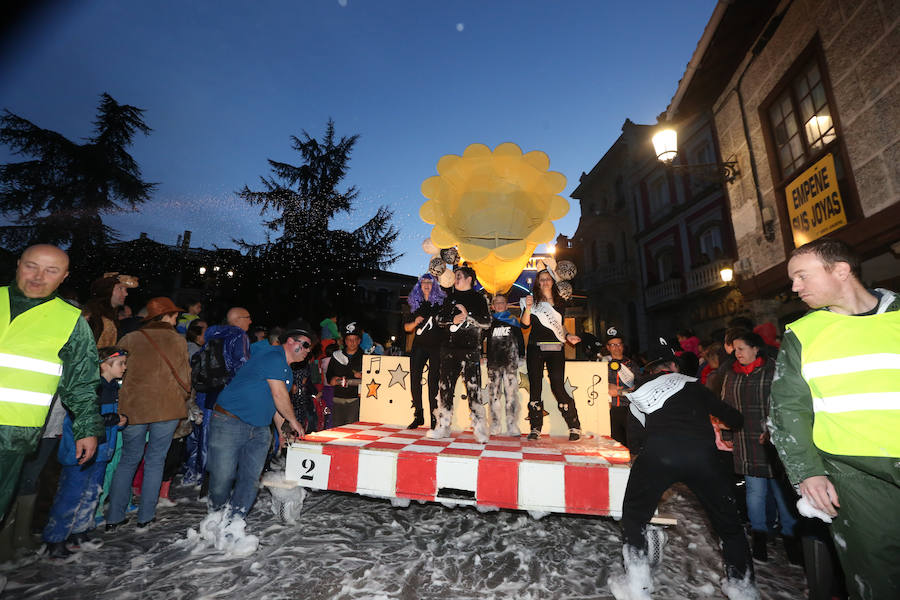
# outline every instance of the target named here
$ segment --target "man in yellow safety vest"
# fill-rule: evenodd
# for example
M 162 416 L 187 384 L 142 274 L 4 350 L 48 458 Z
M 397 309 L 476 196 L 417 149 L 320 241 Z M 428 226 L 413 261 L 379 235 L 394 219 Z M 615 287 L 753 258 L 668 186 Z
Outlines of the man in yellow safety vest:
M 787 265 L 792 288 L 813 311 L 787 326 L 777 361 L 775 378 L 771 388 L 770 432 L 789 476 L 803 497 L 799 506 L 810 505 L 821 519 L 831 522 L 831 531 L 851 599 L 900 598 L 900 379 L 900 298 L 886 289 L 866 289 L 860 281 L 860 262 L 847 245 L 837 239 L 821 238 L 795 249 Z
M 28 247 L 18 260 L 15 280 L 10 286 L 0 287 L 0 521 L 5 516 L 25 457 L 37 448 L 53 397 L 58 391 L 62 402 L 72 415 L 77 454 L 80 465 L 91 460 L 97 448 L 97 438 L 103 431 L 103 423 L 99 413 L 96 391 L 99 381 L 98 357 L 91 330 L 78 309 L 57 296 L 56 290 L 68 274 L 69 259 L 66 253 L 55 246 L 42 244 Z

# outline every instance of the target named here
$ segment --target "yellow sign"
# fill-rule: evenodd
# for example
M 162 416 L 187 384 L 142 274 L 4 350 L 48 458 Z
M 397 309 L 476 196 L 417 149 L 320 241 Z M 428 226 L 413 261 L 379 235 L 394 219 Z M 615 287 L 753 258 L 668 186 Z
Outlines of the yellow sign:
M 798 247 L 844 226 L 847 222 L 846 210 L 838 186 L 833 155 L 829 153 L 788 184 L 785 189 L 787 204 L 795 246 Z

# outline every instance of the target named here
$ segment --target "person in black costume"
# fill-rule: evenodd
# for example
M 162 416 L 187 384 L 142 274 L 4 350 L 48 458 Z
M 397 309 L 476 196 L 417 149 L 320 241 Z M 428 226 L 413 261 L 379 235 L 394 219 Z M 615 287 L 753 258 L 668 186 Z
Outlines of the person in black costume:
M 551 389 L 563 417 L 569 428 L 569 441 L 577 441 L 581 437 L 580 423 L 574 401 L 565 390 L 565 358 L 562 346 L 566 343 L 574 345 L 581 341 L 579 337 L 567 332 L 564 325 L 564 301 L 560 295 L 554 278 L 548 268 L 537 273 L 531 294 L 524 299 L 523 312 L 520 320 L 524 329 L 530 328 L 526 353 L 526 363 L 530 387 L 530 399 L 528 405 L 528 416 L 531 426 L 528 440 L 538 440 L 542 429 L 544 413 L 541 395 L 544 364 L 546 365 Z
M 658 346 L 653 350 L 647 367 L 651 374 L 631 392 L 627 392 L 632 410 L 645 427 L 646 441 L 642 452 L 633 463 L 624 498 L 622 520 L 625 575 L 610 577 L 610 589 L 617 598 L 630 597 L 648 598 L 652 588 L 652 567 L 660 562 L 664 533 L 648 525 L 662 495 L 675 481 L 685 483 L 700 501 L 722 543 L 726 574 L 722 587 L 728 598 L 758 598 L 748 544 L 737 508 L 731 473 L 718 458 L 709 415 L 714 415 L 732 428 L 738 428 L 744 423 L 741 413 L 719 399 L 696 379 L 680 373 L 671 347 L 661 337 Z
M 475 273 L 469 266 L 456 268 L 454 288 L 444 302 L 438 316 L 438 324 L 449 332 L 441 348 L 440 387 L 440 406 L 438 410 L 436 427 L 425 434 L 430 438 L 449 438 L 452 415 L 455 383 L 461 372 L 464 378 L 475 440 L 484 444 L 489 438 L 484 404 L 486 400 L 481 392 L 480 352 L 482 332 L 490 326 L 491 317 L 485 296 L 474 289 Z
M 438 400 L 440 365 L 440 345 L 447 331 L 437 325 L 437 316 L 446 295 L 435 277 L 427 273 L 422 276 L 409 294 L 408 303 L 411 311 L 408 322 L 404 324 L 404 330 L 408 333 L 414 333 L 410 358 L 412 406 L 414 411 L 414 419 L 407 429 L 415 429 L 425 424 L 422 394 L 422 377 L 426 362 L 428 363 L 428 394 L 430 413 L 430 428 L 434 430 Z

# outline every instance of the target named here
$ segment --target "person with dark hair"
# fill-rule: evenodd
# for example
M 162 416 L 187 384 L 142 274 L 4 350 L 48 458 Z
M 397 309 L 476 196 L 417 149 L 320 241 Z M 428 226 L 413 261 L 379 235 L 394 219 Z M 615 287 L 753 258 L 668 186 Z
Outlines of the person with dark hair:
M 794 534 L 794 527 L 797 520 L 779 483 L 777 476 L 778 461 L 771 447 L 766 426 L 768 415 L 768 400 L 775 369 L 774 362 L 761 352 L 764 342 L 757 334 L 745 331 L 733 337 L 735 359 L 729 372 L 724 377 L 722 395 L 724 401 L 741 412 L 744 418 L 744 428 L 733 432 L 733 455 L 735 472 L 744 475 L 747 510 L 752 532 L 753 558 L 764 562 L 768 559 L 767 544 L 769 531 L 767 515 L 767 495 L 772 492 L 780 520 L 781 532 L 789 560 L 796 565 L 800 562 L 800 545 Z
M 900 435 L 900 298 L 887 289 L 867 289 L 860 280 L 860 259 L 844 242 L 830 238 L 820 238 L 793 250 L 787 269 L 793 290 L 813 310 L 788 326 L 783 337 L 771 393 L 771 434 L 791 482 L 800 487 L 802 511 L 831 523 L 830 529 L 852 599 L 899 598 L 900 590 Z
M 490 439 L 485 407 L 486 399 L 481 392 L 480 348 L 482 332 L 490 326 L 491 320 L 486 298 L 482 293 L 474 289 L 475 271 L 466 265 L 455 269 L 455 284 L 442 305 L 438 317 L 438 325 L 448 330 L 441 349 L 440 382 L 439 386 L 440 402 L 436 419 L 436 427 L 425 434 L 430 438 L 449 438 L 452 418 L 455 384 L 461 373 L 464 379 L 469 405 L 474 436 L 477 442 L 484 443 Z
M 187 310 L 183 314 L 179 316 L 176 326 L 176 330 L 180 333 L 186 333 L 189 326 L 193 321 L 198 319 L 203 307 L 201 299 L 191 298 L 186 303 Z
M 114 272 L 106 273 L 92 283 L 90 288 L 91 296 L 84 306 L 83 312 L 91 328 L 97 346 L 102 347 L 114 345 L 119 337 L 119 319 L 116 310 L 124 304 L 130 288 L 138 287 L 138 278 Z
M 679 373 L 673 350 L 662 337 L 652 349 L 647 369 L 650 375 L 639 380 L 635 390 L 627 393 L 631 410 L 644 426 L 646 441 L 643 449 L 632 465 L 624 497 L 622 514 L 624 575 L 610 577 L 608 584 L 616 598 L 649 598 L 653 588 L 652 570 L 662 561 L 665 532 L 649 525 L 662 494 L 675 482 L 682 482 L 693 492 L 703 507 L 721 541 L 726 573 L 721 587 L 729 598 L 759 598 L 746 539 L 736 505 L 732 475 L 719 459 L 709 418 L 711 414 L 735 429 L 741 426 L 743 418 L 739 412 L 717 398 L 693 377 Z
M 71 417 L 67 415 L 64 420 L 63 433 L 58 454 L 62 469 L 56 493 L 42 537 L 48 548 L 48 557 L 53 558 L 64 558 L 71 554 L 66 544 L 79 547 L 91 540 L 88 532 L 94 528 L 94 518 L 107 466 L 115 451 L 119 431 L 124 428 L 128 420 L 127 416 L 118 412 L 118 390 L 127 367 L 128 351 L 119 347 L 104 347 L 99 349 L 101 383 L 98 389 L 98 402 L 105 428 L 105 440 L 99 444 L 94 460 L 83 465 L 77 463 Z
M 577 441 L 581 436 L 580 423 L 575 403 L 565 390 L 565 358 L 563 347 L 566 342 L 575 345 L 581 341 L 579 337 L 566 331 L 563 318 L 566 305 L 560 294 L 553 274 L 548 268 L 536 273 L 531 295 L 524 298 L 521 322 L 524 329 L 530 329 L 526 351 L 526 362 L 530 387 L 530 399 L 528 405 L 528 413 L 531 429 L 528 440 L 538 440 L 543 426 L 544 409 L 542 397 L 543 371 L 546 364 L 551 390 L 569 430 L 569 441 Z
M 334 397 L 334 403 L 332 411 L 332 426 L 336 427 L 359 421 L 360 407 L 359 386 L 361 382 L 363 359 L 363 352 L 360 347 L 361 341 L 361 329 L 355 321 L 346 324 L 343 329 L 343 348 L 337 348 L 332 352 L 325 376 L 328 385 L 332 386 Z
M 303 330 L 289 330 L 282 337 L 282 345 L 269 348 L 253 356 L 217 398 L 210 426 L 209 459 L 208 466 L 210 477 L 208 501 L 209 513 L 226 510 L 225 519 L 243 518 L 250 510 L 257 496 L 259 480 L 272 439 L 271 426 L 274 421 L 281 431 L 291 437 L 302 436 L 304 432 L 294 413 L 289 394 L 293 379 L 290 365 L 305 360 L 311 348 L 310 334 Z
M 420 277 L 408 296 L 408 303 L 410 310 L 409 321 L 404 324 L 404 331 L 414 334 L 411 350 L 410 363 L 410 375 L 413 417 L 408 429 L 416 429 L 425 424 L 421 382 L 426 362 L 428 366 L 428 379 L 429 418 L 431 430 L 435 427 L 438 402 L 440 367 L 440 348 L 447 331 L 437 325 L 437 317 L 446 295 L 435 277 L 427 273 Z
M 608 386 L 608 392 L 610 399 L 609 417 L 610 421 L 610 436 L 623 445 L 636 452 L 639 446 L 639 434 L 631 421 L 632 417 L 627 396 L 625 392 L 633 388 L 635 375 L 640 371 L 633 361 L 625 356 L 625 346 L 624 339 L 615 326 L 607 328 L 607 339 L 606 344 L 609 354 L 603 358 L 607 362 Z M 629 433 L 636 433 L 633 440 L 634 444 L 629 445 Z
M 207 327 L 206 321 L 199 319 L 195 319 L 190 322 L 187 327 L 186 336 L 189 357 L 201 349 L 205 341 L 205 334 Z

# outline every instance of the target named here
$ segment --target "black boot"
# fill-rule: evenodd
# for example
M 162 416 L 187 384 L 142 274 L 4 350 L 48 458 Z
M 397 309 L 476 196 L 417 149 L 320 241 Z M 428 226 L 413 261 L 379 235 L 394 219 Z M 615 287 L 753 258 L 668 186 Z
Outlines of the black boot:
M 414 409 L 414 418 L 412 422 L 407 427 L 408 430 L 416 429 L 424 425 L 424 418 L 422 409 Z
M 786 554 L 790 563 L 794 565 L 803 565 L 803 554 L 802 547 L 799 537 L 784 535 L 782 537 L 785 548 Z
M 768 557 L 767 552 L 767 548 L 768 536 L 766 531 L 755 531 L 755 530 L 751 532 L 752 534 L 752 555 L 753 559 L 763 562 L 767 562 Z
M 72 555 L 72 552 L 67 549 L 65 540 L 60 542 L 52 542 L 47 544 L 48 550 L 47 556 L 52 559 L 65 559 Z

